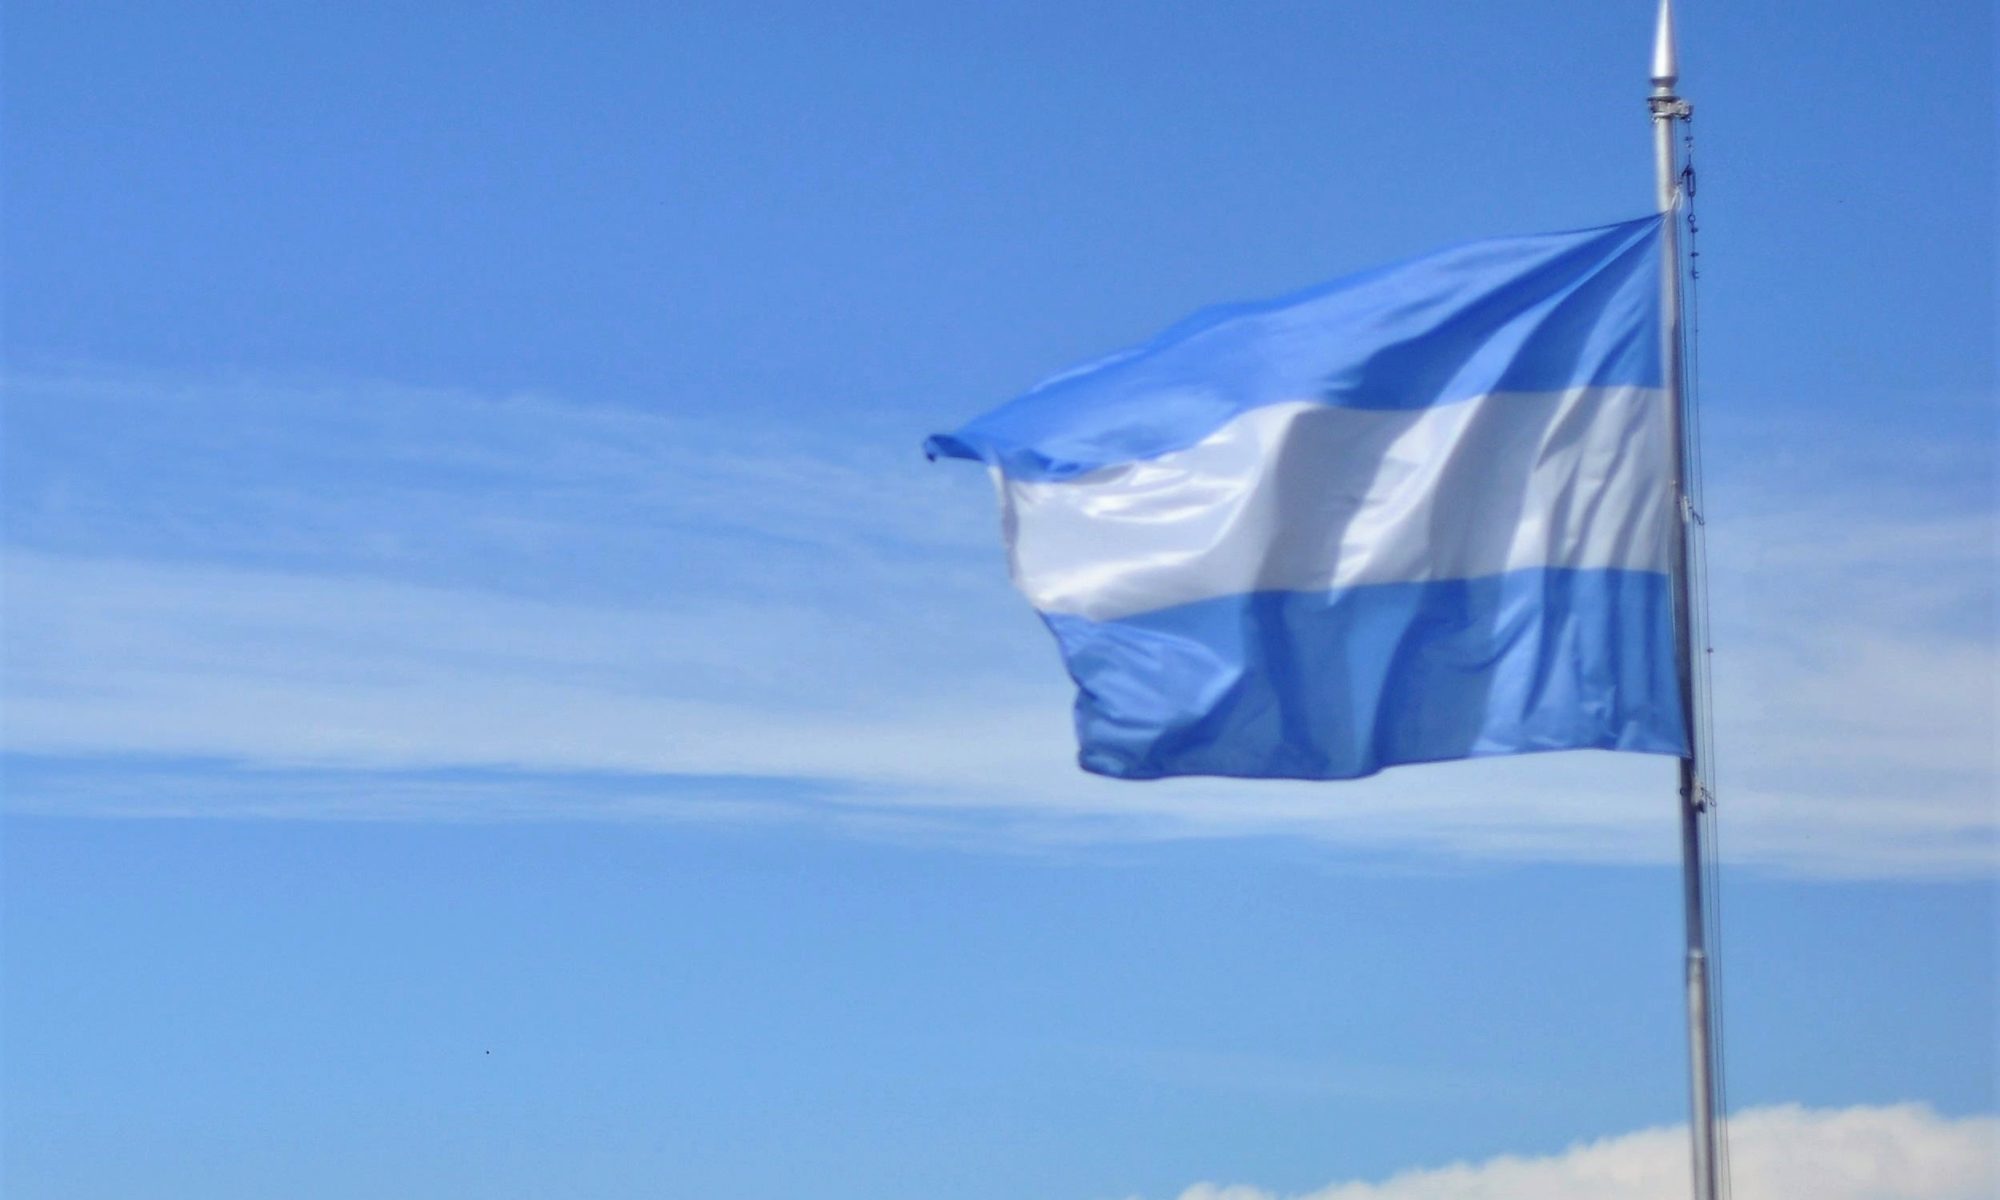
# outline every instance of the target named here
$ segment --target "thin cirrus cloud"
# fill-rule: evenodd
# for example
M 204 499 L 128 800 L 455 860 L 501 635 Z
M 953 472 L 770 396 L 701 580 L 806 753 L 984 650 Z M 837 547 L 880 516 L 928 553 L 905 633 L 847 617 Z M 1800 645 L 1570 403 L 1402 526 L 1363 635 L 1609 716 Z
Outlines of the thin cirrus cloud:
M 1295 833 L 1363 847 L 1571 861 L 1665 861 L 1673 852 L 1667 764 L 1638 756 L 1564 755 L 1411 769 L 1336 788 L 1188 780 L 1136 787 L 1087 777 L 1070 767 L 1067 682 L 1034 619 L 1006 588 L 985 481 L 976 472 L 926 466 L 913 443 L 805 428 L 750 430 L 623 409 L 380 386 L 193 383 L 85 375 L 9 381 L 5 546 L 8 803 L 18 811 L 398 818 L 835 819 L 859 829 L 1047 841 Z M 1995 862 L 1992 811 L 1991 515 L 1970 502 L 1876 503 L 1854 513 L 1781 505 L 1747 489 L 1714 536 L 1726 847 L 1734 859 L 1805 874 L 1974 875 Z
M 1812 1110 L 1792 1105 L 1752 1109 L 1729 1122 L 1730 1193 L 1737 1200 L 1983 1200 L 2000 1189 L 2000 1119 L 1992 1116 L 1945 1117 L 1920 1104 Z M 1178 1200 L 1521 1200 L 1680 1200 L 1688 1191 L 1688 1134 L 1684 1127 L 1649 1129 L 1584 1144 L 1545 1158 L 1504 1156 L 1478 1162 L 1405 1172 L 1380 1182 L 1339 1182 L 1301 1194 L 1272 1192 L 1252 1185 L 1200 1183 L 1183 1190 Z

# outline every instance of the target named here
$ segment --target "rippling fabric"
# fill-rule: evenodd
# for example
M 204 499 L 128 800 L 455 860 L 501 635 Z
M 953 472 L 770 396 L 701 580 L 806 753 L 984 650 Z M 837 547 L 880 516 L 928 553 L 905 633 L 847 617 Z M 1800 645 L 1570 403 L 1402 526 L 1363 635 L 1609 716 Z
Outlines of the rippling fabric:
M 1400 763 L 1585 747 L 1681 754 L 1685 748 L 1670 616 L 1671 432 L 1660 358 L 1660 217 L 1596 229 L 1477 243 L 1264 303 L 1209 309 L 1137 348 L 1064 374 L 925 447 L 931 453 L 983 460 L 997 475 L 1013 578 L 1055 632 L 1078 690 L 1076 719 L 1084 768 L 1129 779 L 1188 774 L 1346 779 Z
M 1039 611 L 1105 619 L 1227 594 L 1481 576 L 1526 567 L 1665 569 L 1667 558 L 1666 430 L 1661 389 L 1623 387 L 1508 395 L 1414 410 L 1358 410 L 1307 404 L 1273 405 L 1246 413 L 1191 448 L 1057 482 L 1007 481 L 1001 489 L 1017 584 Z
M 1540 569 L 1469 579 L 1363 586 L 1320 592 L 1265 592 L 1220 597 L 1105 623 L 1061 615 L 1046 616 L 1080 689 L 1075 713 L 1084 769 L 1134 779 L 1202 775 L 1321 779 L 1361 777 L 1392 765 L 1548 750 L 1595 748 L 1677 754 L 1683 750 L 1667 577 L 1655 572 Z
M 1016 479 L 1060 479 L 1190 446 L 1249 409 L 1297 400 L 1367 409 L 1412 409 L 1503 392 L 1546 392 L 1605 385 L 1663 386 L 1658 330 L 1660 217 L 1592 229 L 1470 243 L 1404 264 L 1362 273 L 1273 301 L 1213 307 L 1179 323 L 1148 342 L 1054 377 L 1008 404 L 926 444 L 929 454 L 982 460 Z

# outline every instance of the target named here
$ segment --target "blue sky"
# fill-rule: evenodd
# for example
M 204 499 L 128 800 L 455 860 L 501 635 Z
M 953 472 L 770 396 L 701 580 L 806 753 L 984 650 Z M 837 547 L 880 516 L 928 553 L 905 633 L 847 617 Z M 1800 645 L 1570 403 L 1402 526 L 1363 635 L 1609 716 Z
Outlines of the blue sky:
M 1649 4 L 559 7 L 11 5 L 5 32 L 5 244 L 4 1181 L 15 1196 L 520 1195 L 1270 1197 L 1363 1180 L 1512 1153 L 1583 1172 L 1582 1141 L 1639 1158 L 1683 1112 L 1671 765 L 1588 753 L 1404 769 L 1352 785 L 1118 784 L 1074 772 L 1065 679 L 1038 621 L 1007 588 L 987 481 L 916 452 L 922 437 L 1210 302 L 1267 295 L 1469 237 L 1597 224 L 1643 213 L 1652 195 L 1643 90 Z M 1704 405 L 1717 622 L 1729 1083 L 1755 1171 L 1761 1136 L 1963 1155 L 1995 1113 L 1995 96 L 1990 5 L 1733 5 L 1683 6 L 1684 89 L 1697 105 Z

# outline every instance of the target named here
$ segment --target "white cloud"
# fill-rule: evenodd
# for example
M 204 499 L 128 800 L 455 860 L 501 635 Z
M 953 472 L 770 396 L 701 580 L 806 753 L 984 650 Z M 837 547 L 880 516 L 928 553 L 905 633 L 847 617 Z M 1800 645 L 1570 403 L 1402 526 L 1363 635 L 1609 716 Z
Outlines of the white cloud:
M 1251 784 L 1205 780 L 1119 785 L 1074 770 L 1066 680 L 1035 619 L 1006 588 L 985 483 L 972 471 L 925 467 L 913 446 L 851 445 L 797 431 L 745 433 L 626 411 L 381 388 L 162 387 L 138 381 L 60 381 L 20 388 L 10 426 L 5 574 L 5 749 L 15 754 L 108 763 L 141 758 L 224 763 L 159 810 L 476 819 L 506 814 L 724 819 L 803 801 L 926 823 L 973 811 L 1037 839 L 1166 838 L 1277 833 L 1470 856 L 1610 862 L 1672 860 L 1671 764 L 1641 756 L 1559 755 L 1405 769 L 1346 785 Z M 1751 511 L 1717 527 L 1716 562 L 1724 848 L 1734 861 L 1818 874 L 1977 875 L 1995 866 L 1992 515 L 1950 511 Z M 133 787 L 94 771 L 88 779 L 13 781 L 7 803 L 18 809 L 129 813 L 144 808 Z M 747 807 L 735 779 L 802 780 Z M 517 778 L 443 783 L 409 773 L 467 768 Z
M 2000 1117 L 1945 1118 L 1919 1104 L 1827 1110 L 1782 1106 L 1750 1110 L 1730 1121 L 1731 1197 L 1735 1200 L 1984 1200 L 2000 1192 Z M 1583 1144 L 1551 1157 L 1498 1157 L 1481 1162 L 1405 1172 L 1379 1182 L 1342 1182 L 1294 1196 L 1252 1186 L 1199 1183 L 1181 1192 L 1179 1200 L 1541 1200 L 1684 1200 L 1689 1193 L 1689 1147 L 1685 1128 L 1651 1129 Z

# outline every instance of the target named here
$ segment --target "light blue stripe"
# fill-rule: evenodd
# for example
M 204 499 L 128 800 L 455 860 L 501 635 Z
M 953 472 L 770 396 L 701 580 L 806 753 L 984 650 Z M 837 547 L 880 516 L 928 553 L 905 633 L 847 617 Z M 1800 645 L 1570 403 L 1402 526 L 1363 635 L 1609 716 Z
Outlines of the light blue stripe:
M 1270 592 L 1219 598 L 1112 621 L 1046 615 L 1079 688 L 1076 712 L 1081 766 L 1095 773 L 1133 779 L 1186 775 L 1331 779 L 1366 776 L 1391 765 L 1547 750 L 1599 748 L 1681 755 L 1686 744 L 1675 664 L 1668 577 L 1651 571 L 1532 569 L 1476 579 L 1365 586 L 1318 593 Z
M 1652 217 L 1583 231 L 1481 241 L 1331 283 L 1275 301 L 1219 307 L 1198 313 L 1142 345 L 1057 377 L 958 430 L 926 441 L 927 453 L 985 461 L 1015 479 L 1062 479 L 1117 463 L 1141 460 L 1192 445 L 1244 411 L 1276 403 L 1306 401 L 1369 409 L 1417 409 L 1500 392 L 1550 392 L 1590 386 L 1661 386 L 1659 244 L 1662 217 Z

